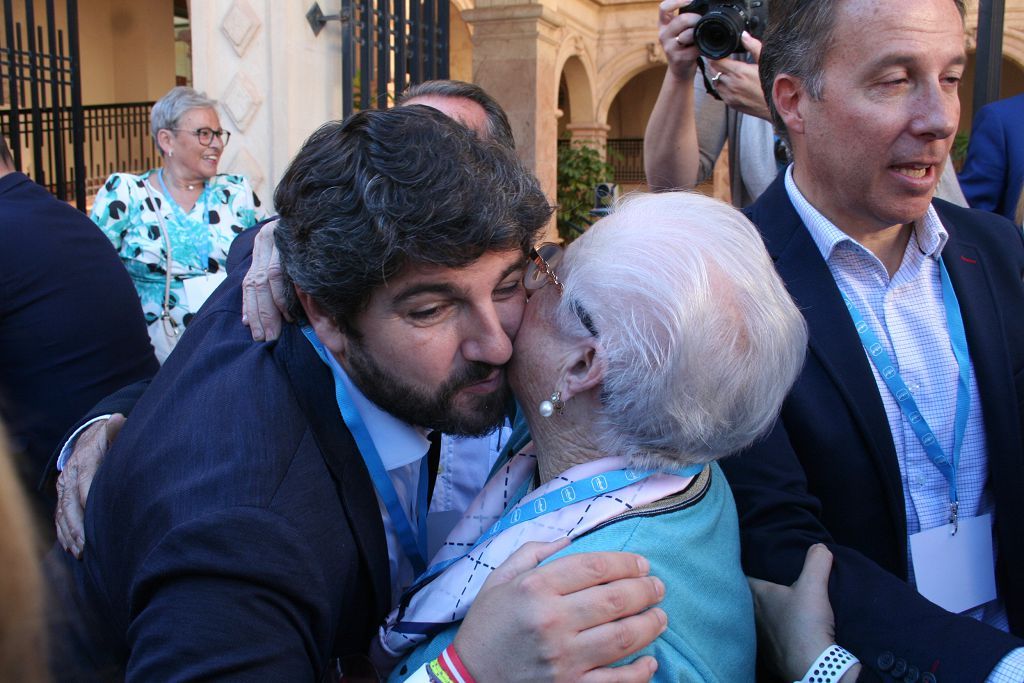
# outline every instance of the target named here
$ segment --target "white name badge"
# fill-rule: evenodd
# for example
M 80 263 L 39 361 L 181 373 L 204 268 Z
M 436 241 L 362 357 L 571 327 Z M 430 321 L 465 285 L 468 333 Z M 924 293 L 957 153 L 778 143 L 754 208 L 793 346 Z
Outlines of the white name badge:
M 216 273 L 208 274 L 201 276 L 188 278 L 182 281 L 185 293 L 186 302 L 189 308 L 193 313 L 197 312 L 202 305 L 213 292 L 226 278 L 226 272 L 222 269 Z
M 992 519 L 990 513 L 978 517 L 960 518 L 957 534 L 951 534 L 952 525 L 947 524 L 910 536 L 911 553 L 918 591 L 929 600 L 950 612 L 959 613 L 994 600 L 996 593 L 992 539 Z

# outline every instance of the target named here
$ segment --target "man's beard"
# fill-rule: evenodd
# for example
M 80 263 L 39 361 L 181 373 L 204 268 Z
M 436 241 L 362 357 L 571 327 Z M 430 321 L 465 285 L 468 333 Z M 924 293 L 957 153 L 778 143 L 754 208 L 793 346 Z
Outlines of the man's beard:
M 380 365 L 357 342 L 349 344 L 347 357 L 350 377 L 367 398 L 392 415 L 407 423 L 457 436 L 482 436 L 492 431 L 503 423 L 507 404 L 511 394 L 503 370 L 489 364 L 474 362 L 451 376 L 432 395 L 406 382 Z M 460 399 L 467 407 L 456 408 L 455 401 L 460 389 L 488 378 L 496 368 L 502 373 L 502 386 L 490 394 L 463 394 Z

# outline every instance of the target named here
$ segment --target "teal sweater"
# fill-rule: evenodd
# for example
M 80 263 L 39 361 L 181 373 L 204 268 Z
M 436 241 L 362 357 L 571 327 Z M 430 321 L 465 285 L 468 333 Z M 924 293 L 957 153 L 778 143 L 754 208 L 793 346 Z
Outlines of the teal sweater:
M 700 474 L 684 492 L 651 506 L 629 512 L 579 538 L 553 558 L 579 552 L 619 550 L 641 554 L 650 561 L 651 573 L 663 579 L 667 591 L 661 606 L 668 615 L 668 629 L 649 646 L 623 664 L 641 655 L 653 655 L 660 664 L 654 681 L 720 681 L 732 683 L 754 681 L 755 635 L 752 599 L 740 565 L 738 522 L 733 497 L 719 465 L 713 463 Z M 452 642 L 458 627 L 456 623 L 414 651 L 394 670 L 389 681 L 401 681 L 425 662 L 431 660 Z

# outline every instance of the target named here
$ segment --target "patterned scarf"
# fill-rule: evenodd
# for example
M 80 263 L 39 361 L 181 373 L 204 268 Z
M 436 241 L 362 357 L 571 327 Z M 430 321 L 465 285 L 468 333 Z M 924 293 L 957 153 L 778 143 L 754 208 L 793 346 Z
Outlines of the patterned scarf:
M 563 538 L 575 538 L 624 513 L 681 492 L 702 468 L 697 466 L 676 474 L 658 473 L 634 482 L 621 489 L 578 499 L 556 510 L 550 510 L 537 519 L 516 524 L 478 543 L 478 539 L 503 517 L 516 518 L 516 514 L 550 493 L 576 482 L 599 479 L 600 475 L 628 468 L 626 457 L 607 457 L 575 466 L 527 494 L 536 470 L 536 456 L 520 452 L 491 477 L 431 562 L 431 568 L 405 592 L 398 607 L 390 613 L 370 652 L 380 672 L 390 671 L 401 657 L 451 624 L 463 619 L 484 582 L 493 570 L 521 546 L 532 541 L 550 542 Z

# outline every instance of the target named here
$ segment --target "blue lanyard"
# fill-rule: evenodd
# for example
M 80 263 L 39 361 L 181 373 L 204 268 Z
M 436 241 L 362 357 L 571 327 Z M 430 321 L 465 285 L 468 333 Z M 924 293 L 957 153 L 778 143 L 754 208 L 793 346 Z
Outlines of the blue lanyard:
M 171 207 L 179 223 L 183 226 L 192 226 L 193 242 L 200 260 L 200 266 L 202 270 L 207 270 L 210 253 L 210 238 L 207 228 L 209 224 L 209 208 L 207 196 L 209 191 L 209 185 L 205 184 L 204 189 L 196 204 L 202 203 L 205 224 L 197 224 L 186 215 L 183 210 L 174 199 L 164 181 L 163 168 L 158 171 L 158 177 L 164 197 Z M 154 211 L 158 211 L 159 207 L 153 207 Z
M 335 367 L 328 358 L 327 351 L 310 326 L 303 326 L 302 331 L 324 363 L 330 367 L 334 378 L 337 403 L 344 421 L 354 438 L 377 492 L 386 508 L 398 539 L 416 574 L 420 574 L 426 569 L 427 551 L 427 513 L 428 469 L 425 463 L 421 463 L 417 502 L 417 534 L 399 500 L 398 495 L 366 426 Z
M 958 377 L 952 458 L 947 457 L 917 406 L 912 394 L 897 370 L 885 348 L 852 301 L 844 292 L 840 292 L 849 311 L 868 356 L 886 385 L 928 456 L 948 482 L 950 501 L 950 522 L 954 527 L 952 533 L 956 533 L 958 512 L 957 470 L 970 407 L 969 384 L 970 363 L 967 346 L 965 329 L 957 298 L 950 281 L 944 262 L 940 259 L 940 274 L 947 325 L 952 349 L 958 365 Z
M 656 474 L 674 474 L 681 477 L 690 477 L 699 474 L 703 470 L 704 464 L 695 464 L 669 472 L 659 471 L 637 471 L 629 469 L 617 469 L 567 484 L 529 502 L 512 507 L 495 523 L 483 533 L 470 549 L 463 554 L 434 565 L 425 573 L 419 577 L 407 591 L 410 596 L 434 577 L 498 534 L 512 527 L 557 511 L 578 502 L 612 493 Z M 525 495 L 532 481 L 528 479 L 511 500 L 518 501 Z

